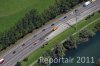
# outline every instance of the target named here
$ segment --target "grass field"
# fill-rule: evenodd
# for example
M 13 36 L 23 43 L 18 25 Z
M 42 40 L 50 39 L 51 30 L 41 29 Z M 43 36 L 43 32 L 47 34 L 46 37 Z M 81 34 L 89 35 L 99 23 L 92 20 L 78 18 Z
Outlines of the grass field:
M 37 60 L 43 53 L 46 52 L 47 50 L 50 50 L 55 44 L 58 44 L 69 36 L 72 35 L 75 32 L 75 29 L 74 28 L 70 28 L 68 29 L 54 38 L 48 42 L 48 45 L 45 46 L 45 48 L 39 48 L 39 49 L 37 49 L 37 50 L 28 56 L 28 61 L 27 62 L 24 62 L 22 61 L 22 66 L 29 66 L 33 61 Z M 80 23 L 79 22 L 77 26 L 78 26 L 78 30 L 80 30 L 80 29 L 91 22 L 97 19 L 97 18 L 100 18 L 100 13 L 96 13 L 94 16 L 87 20 L 82 20 Z M 90 28 L 90 27 L 92 28 L 96 23 L 100 22 L 100 20 L 96 22 L 87 28 Z M 91 26 L 92 26 L 92 27 Z
M 10 27 L 14 26 L 23 16 L 24 18 L 25 13 L 27 13 L 30 9 L 35 8 L 39 11 L 37 12 L 41 12 L 40 13 L 44 11 L 44 9 L 46 9 L 51 5 L 53 5 L 55 0 L 8 0 L 10 1 L 6 0 L 0 0 L 0 33 L 5 31 L 9 29 L 10 29 Z

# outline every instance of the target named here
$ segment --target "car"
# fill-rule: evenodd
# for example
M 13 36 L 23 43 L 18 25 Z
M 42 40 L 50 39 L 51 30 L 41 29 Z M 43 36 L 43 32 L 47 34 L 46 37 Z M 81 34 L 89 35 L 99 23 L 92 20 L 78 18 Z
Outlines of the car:
M 78 9 L 75 9 L 75 12 L 78 12 Z
M 4 60 L 2 57 L 0 60 L 0 64 L 1 64 L 5 61 Z
M 39 40 L 43 40 L 43 38 L 39 38 Z
M 92 2 L 88 1 L 84 3 L 83 6 L 84 7 L 88 6 L 88 5 Z
M 64 16 L 64 19 L 68 17 L 66 16 Z
M 32 36 L 34 37 L 38 36 L 36 35 Z
M 57 26 L 53 26 L 52 29 L 54 31 L 58 29 L 58 27 Z
M 34 45 L 38 44 L 36 43 L 32 44 Z
M 17 53 L 15 52 L 17 51 L 13 51 L 13 54 Z
M 43 31 L 47 30 L 45 29 L 41 30 Z
M 54 24 L 51 24 L 51 26 L 54 26 Z
M 22 46 L 25 46 L 25 44 L 22 44 Z

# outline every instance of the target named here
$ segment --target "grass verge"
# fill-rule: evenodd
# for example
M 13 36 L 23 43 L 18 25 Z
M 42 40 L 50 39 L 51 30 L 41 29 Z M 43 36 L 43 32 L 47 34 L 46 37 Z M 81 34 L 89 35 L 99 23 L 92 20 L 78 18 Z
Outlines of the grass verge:
M 65 39 L 74 33 L 75 33 L 75 29 L 71 27 L 71 28 L 68 29 L 62 33 L 52 39 L 48 42 L 48 46 L 47 44 L 44 48 L 40 48 L 35 51 L 36 52 L 31 53 L 28 57 L 28 61 L 26 62 L 21 61 L 23 62 L 21 62 L 22 64 L 22 66 L 28 66 L 33 62 L 36 60 L 44 53 L 48 50 L 52 50 L 50 49 L 53 48 L 54 45 L 57 44 L 58 44 Z M 85 19 L 78 23 L 77 26 L 78 30 L 79 30 L 85 26 L 86 25 L 100 17 L 100 13 L 95 13 L 95 15 L 89 19 L 87 20 L 85 20 Z M 96 21 L 94 25 L 94 23 L 89 26 L 89 27 L 87 28 L 92 28 L 95 24 L 99 22 L 100 20 L 98 21 Z M 75 25 L 74 24 L 74 26 L 75 26 Z M 92 26 L 92 27 L 91 27 L 91 26 Z

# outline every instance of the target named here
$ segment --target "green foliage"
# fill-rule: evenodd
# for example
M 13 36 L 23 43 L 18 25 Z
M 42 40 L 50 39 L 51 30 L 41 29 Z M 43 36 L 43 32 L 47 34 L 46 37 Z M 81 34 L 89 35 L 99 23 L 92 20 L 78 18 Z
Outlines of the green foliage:
M 27 62 L 28 60 L 27 56 L 26 58 L 23 59 L 24 62 Z
M 17 62 L 15 66 L 21 66 L 21 63 L 19 62 Z
M 94 13 L 92 14 L 88 16 L 87 16 L 85 20 L 87 20 L 91 18 L 93 15 L 94 17 Z
M 100 10 L 97 12 L 100 13 Z
M 37 9 L 38 12 L 41 13 L 50 6 L 54 4 L 55 0 L 8 0 L 10 1 L 6 0 L 0 0 L 0 33 L 3 32 L 8 31 L 6 30 L 10 30 L 11 27 L 15 26 L 18 22 L 20 20 L 24 17 L 26 13 L 28 13 L 31 9 L 35 8 L 33 9 Z
M 96 30 L 100 30 L 100 22 L 95 25 Z
M 46 51 L 42 56 L 43 58 L 41 59 L 45 61 L 45 58 L 48 59 L 46 58 L 50 59 L 51 57 L 51 59 L 63 57 L 65 54 L 64 55 L 65 49 L 62 45 L 59 44 L 59 45 L 54 46 L 54 49 L 50 51 L 51 50 Z M 44 62 L 40 62 L 40 60 L 39 58 L 36 64 L 36 66 L 50 66 L 50 65 L 49 61 Z
M 65 50 L 63 46 L 59 44 L 57 44 L 51 52 L 51 56 L 54 60 L 54 58 L 59 58 L 64 56 L 65 54 L 64 55 Z
M 74 36 L 70 36 L 63 44 L 63 46 L 67 49 L 77 48 L 76 47 L 76 40 Z
M 82 38 L 90 38 L 94 36 L 95 34 L 92 30 L 84 29 L 86 30 L 82 30 L 79 34 L 79 37 Z
M 25 15 L 21 20 L 20 19 L 18 23 L 16 23 L 16 25 L 14 27 L 10 28 L 11 29 L 7 31 L 2 34 L 0 34 L 0 50 L 2 50 L 11 45 L 12 44 L 14 44 L 18 39 L 22 38 L 27 34 L 33 31 L 34 30 L 39 28 L 50 20 L 56 17 L 57 15 L 68 12 L 71 8 L 72 8 L 78 3 L 80 2 L 76 0 L 56 0 L 55 4 L 54 5 L 49 7 L 48 9 L 44 10 L 44 12 L 40 14 L 37 10 L 38 9 L 32 9 L 26 14 Z
M 67 38 L 75 32 L 76 32 L 75 29 L 72 28 L 70 28 L 65 31 L 52 39 L 53 39 L 48 42 L 48 45 L 45 45 L 45 47 L 44 48 L 40 48 L 33 52 L 32 54 L 31 54 L 28 57 L 29 58 L 29 61 L 26 62 L 22 62 L 22 66 L 29 66 L 30 64 L 37 60 L 38 58 L 46 52 L 51 52 L 50 50 L 51 50 L 51 48 L 53 48 L 55 46 L 55 44 L 59 44 L 61 42 L 63 43 L 64 41 L 63 40 Z M 86 28 L 88 28 L 90 30 L 94 29 L 95 24 L 99 23 L 99 20 L 96 21 L 95 20 L 99 18 L 100 14 L 99 13 L 95 13 L 95 16 L 92 17 L 91 19 L 88 20 L 83 20 L 76 25 L 78 26 L 78 30 L 80 30 L 83 29 L 87 24 L 88 26 Z M 79 33 L 76 34 L 76 35 L 74 35 L 75 39 L 77 39 L 77 42 L 78 42 L 77 45 L 79 42 L 78 42 L 78 39 L 80 39 L 78 36 L 79 35 Z M 90 22 L 95 21 L 94 23 L 92 23 L 91 25 L 88 25 L 88 24 L 90 24 Z M 49 51 L 46 51 L 49 50 Z M 51 55 L 51 54 L 48 54 Z M 36 64 L 36 65 L 38 65 Z M 33 66 L 35 66 L 33 65 Z M 75 26 L 75 25 L 74 25 Z M 63 42 L 62 41 L 63 41 Z M 64 47 L 63 48 L 64 48 Z M 52 49 L 53 50 L 53 49 Z

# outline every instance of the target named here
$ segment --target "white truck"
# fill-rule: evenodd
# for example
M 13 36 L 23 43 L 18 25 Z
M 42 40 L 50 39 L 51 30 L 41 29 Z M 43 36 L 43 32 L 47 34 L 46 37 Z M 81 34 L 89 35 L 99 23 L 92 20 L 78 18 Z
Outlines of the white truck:
M 88 1 L 84 3 L 83 6 L 84 7 L 88 6 L 91 2 L 92 1 Z

